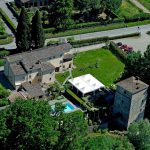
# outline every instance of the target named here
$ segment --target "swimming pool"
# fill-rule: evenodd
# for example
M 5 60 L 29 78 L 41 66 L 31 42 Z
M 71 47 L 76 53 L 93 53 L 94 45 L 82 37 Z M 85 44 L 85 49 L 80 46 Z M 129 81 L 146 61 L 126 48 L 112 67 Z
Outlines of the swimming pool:
M 65 103 L 63 103 L 65 106 L 64 112 L 69 112 L 74 110 L 76 108 L 69 102 Z M 55 105 L 52 105 L 51 107 L 54 112 L 55 110 Z
M 64 110 L 64 112 L 66 112 L 73 111 L 75 108 L 72 104 L 68 102 L 69 103 L 65 103 L 65 107 L 66 106 Z

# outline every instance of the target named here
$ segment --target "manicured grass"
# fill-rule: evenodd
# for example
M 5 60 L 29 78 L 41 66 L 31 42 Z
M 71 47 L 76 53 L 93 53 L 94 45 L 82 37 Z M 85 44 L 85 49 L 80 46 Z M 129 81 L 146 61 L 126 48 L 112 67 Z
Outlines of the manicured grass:
M 141 13 L 141 11 L 135 6 L 131 3 L 130 4 L 129 0 L 123 0 L 122 3 L 120 10 L 118 11 L 118 15 L 121 17 L 128 17 Z
M 13 37 L 10 36 L 5 39 L 0 39 L 0 45 L 3 45 L 8 44 L 12 42 L 13 42 Z
M 105 85 L 108 86 L 114 83 L 114 82 L 124 70 L 124 64 L 117 59 L 109 50 L 103 49 L 98 49 L 90 51 L 86 52 L 83 52 L 76 55 L 74 59 L 74 64 L 76 67 L 77 68 L 72 71 L 73 77 L 75 77 L 86 74 L 90 73 Z M 57 74 L 56 77 L 57 80 L 62 83 L 68 75 L 68 72 L 67 72 L 63 74 Z
M 150 0 L 138 0 L 143 6 L 144 4 L 144 8 L 145 6 L 149 11 L 150 9 Z

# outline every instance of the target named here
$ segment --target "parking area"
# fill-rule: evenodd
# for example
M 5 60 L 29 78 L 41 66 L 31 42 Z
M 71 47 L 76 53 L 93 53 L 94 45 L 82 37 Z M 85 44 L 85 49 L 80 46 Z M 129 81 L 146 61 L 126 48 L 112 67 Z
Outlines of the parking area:
M 145 50 L 146 52 L 147 47 L 150 43 L 150 35 L 149 35 L 145 33 L 141 33 L 141 36 L 133 37 L 126 38 L 122 39 L 117 39 L 113 41 L 116 43 L 121 42 L 123 45 L 127 45 L 128 47 L 132 47 L 134 51 L 141 51 L 143 54 Z

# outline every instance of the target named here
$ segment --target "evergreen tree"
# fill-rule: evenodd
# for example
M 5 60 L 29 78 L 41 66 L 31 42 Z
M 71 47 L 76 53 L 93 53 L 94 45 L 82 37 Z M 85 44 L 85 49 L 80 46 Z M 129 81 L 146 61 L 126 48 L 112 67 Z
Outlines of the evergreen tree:
M 17 51 L 19 52 L 26 51 L 30 49 L 31 38 L 30 29 L 30 21 L 27 13 L 25 8 L 23 7 L 22 7 L 20 15 L 18 22 L 17 30 L 16 35 L 16 39 Z
M 44 46 L 45 39 L 44 37 L 44 33 L 41 20 L 40 12 L 37 10 L 35 14 L 32 19 L 32 24 L 31 33 L 32 37 L 31 35 L 33 47 L 36 48 L 40 48 Z
M 60 30 L 65 30 L 69 28 L 69 27 L 72 23 L 73 22 L 71 18 L 72 17 L 73 5 L 73 0 L 58 0 L 53 3 L 53 8 L 52 13 L 53 14 L 49 15 L 53 17 L 53 24 L 57 31 Z

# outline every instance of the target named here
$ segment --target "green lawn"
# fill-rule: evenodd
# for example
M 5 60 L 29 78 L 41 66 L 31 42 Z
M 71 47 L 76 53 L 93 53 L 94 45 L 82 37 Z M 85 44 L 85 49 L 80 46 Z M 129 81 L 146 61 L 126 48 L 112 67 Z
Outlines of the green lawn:
M 107 86 L 111 85 L 119 76 L 123 71 L 124 69 L 124 64 L 117 59 L 109 50 L 103 49 L 96 49 L 98 50 L 94 50 L 80 53 L 75 56 L 74 60 L 74 64 L 76 67 L 77 68 L 72 71 L 73 77 L 75 77 L 86 74 L 90 73 L 104 84 Z M 57 80 L 62 83 L 68 75 L 68 72 L 67 72 L 63 74 L 57 74 L 56 77 Z
M 150 0 L 138 0 L 141 4 L 145 6 L 149 11 L 150 9 Z
M 118 15 L 121 17 L 127 17 L 135 15 L 141 13 L 139 9 L 127 0 L 123 0 L 122 3 L 120 10 L 118 11 Z

